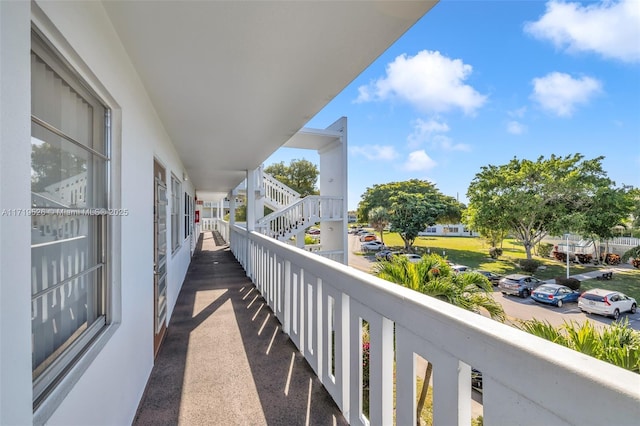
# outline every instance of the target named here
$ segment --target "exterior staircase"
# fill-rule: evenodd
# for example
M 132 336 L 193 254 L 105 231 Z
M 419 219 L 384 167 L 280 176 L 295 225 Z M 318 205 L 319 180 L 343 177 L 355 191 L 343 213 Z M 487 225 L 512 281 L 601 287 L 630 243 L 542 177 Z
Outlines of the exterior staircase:
M 297 234 L 302 230 L 319 222 L 325 220 L 334 220 L 342 218 L 342 197 L 320 196 L 312 195 L 298 200 L 292 204 L 280 210 L 274 212 L 260 219 L 257 224 L 257 230 L 266 235 L 279 240 L 285 241 Z
M 342 207 L 343 199 L 339 197 L 314 195 L 301 198 L 299 193 L 281 182 L 271 175 L 263 171 L 258 176 L 259 181 L 256 185 L 263 197 L 264 205 L 274 211 L 270 214 L 258 220 L 256 228 L 261 233 L 281 241 L 286 241 L 303 230 L 323 220 L 336 220 L 342 218 Z

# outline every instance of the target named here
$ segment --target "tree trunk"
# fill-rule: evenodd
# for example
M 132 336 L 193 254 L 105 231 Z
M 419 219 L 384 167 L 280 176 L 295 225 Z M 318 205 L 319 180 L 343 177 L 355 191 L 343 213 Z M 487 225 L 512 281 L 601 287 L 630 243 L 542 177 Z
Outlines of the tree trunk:
M 427 362 L 427 367 L 425 371 L 422 389 L 421 391 L 419 400 L 417 406 L 417 411 L 416 415 L 417 421 L 417 426 L 421 426 L 421 413 L 424 407 L 429 387 L 430 380 L 432 373 L 433 365 L 429 362 Z
M 528 260 L 531 260 L 532 258 L 531 247 L 530 242 L 524 242 L 524 246 L 526 254 Z

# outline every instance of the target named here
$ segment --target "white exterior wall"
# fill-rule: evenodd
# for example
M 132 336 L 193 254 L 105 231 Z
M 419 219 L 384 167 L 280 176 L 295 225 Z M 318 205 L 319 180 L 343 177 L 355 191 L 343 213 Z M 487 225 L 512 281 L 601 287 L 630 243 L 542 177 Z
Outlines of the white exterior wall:
M 34 8 L 36 25 L 80 74 L 91 82 L 98 81 L 96 91 L 113 110 L 113 158 L 112 175 L 115 179 L 112 197 L 113 206 L 128 209 L 128 216 L 113 219 L 115 233 L 114 252 L 119 254 L 112 258 L 114 321 L 94 358 L 82 374 L 70 374 L 65 381 L 43 405 L 34 420 L 32 410 L 31 350 L 30 253 L 29 217 L 2 218 L 0 222 L 0 363 L 0 424 L 26 424 L 44 421 L 51 425 L 94 424 L 131 424 L 153 365 L 153 168 L 154 155 L 167 169 L 167 180 L 172 173 L 181 178 L 184 168 L 101 4 L 96 2 L 37 2 L 44 15 Z M 29 54 L 32 5 L 28 2 L 0 2 L 0 68 L 2 85 L 0 111 L 0 208 L 28 208 L 30 204 L 30 63 Z M 190 240 L 184 240 L 176 252 L 168 256 L 168 313 L 170 317 L 190 261 Z M 194 193 L 191 182 L 182 182 L 182 192 Z M 179 226 L 184 229 L 182 213 Z
M 32 388 L 31 381 L 31 332 L 30 275 L 30 218 L 26 216 L 11 216 L 1 215 L 0 221 L 0 425 L 21 425 L 31 423 L 32 416 L 31 401 Z M 30 157 L 31 153 L 30 138 L 30 77 L 28 71 L 31 62 L 28 55 L 30 43 L 29 3 L 0 1 L 0 211 L 7 209 L 27 208 L 31 205 L 30 188 Z

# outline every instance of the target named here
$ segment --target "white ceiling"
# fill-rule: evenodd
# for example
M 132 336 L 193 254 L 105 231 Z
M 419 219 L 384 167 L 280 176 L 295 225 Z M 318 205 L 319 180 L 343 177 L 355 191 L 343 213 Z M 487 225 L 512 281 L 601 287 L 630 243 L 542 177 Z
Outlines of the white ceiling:
M 437 1 L 390 1 L 382 2 L 344 1 L 105 1 L 104 5 L 166 128 L 196 189 L 205 193 L 227 193 L 243 179 L 245 170 L 256 168 L 282 145 L 434 5 Z

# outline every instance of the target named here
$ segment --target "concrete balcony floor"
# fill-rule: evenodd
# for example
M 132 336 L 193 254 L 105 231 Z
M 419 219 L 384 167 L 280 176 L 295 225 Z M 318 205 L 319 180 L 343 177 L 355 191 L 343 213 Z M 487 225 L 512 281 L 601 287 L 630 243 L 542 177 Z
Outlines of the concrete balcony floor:
M 286 334 L 282 332 L 281 326 L 228 248 L 218 236 L 208 232 L 201 236 L 172 316 L 165 340 L 156 359 L 147 387 L 134 421 L 133 425 L 342 425 L 347 423 L 336 405 Z

